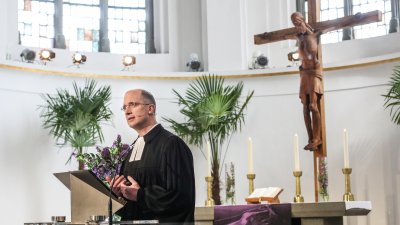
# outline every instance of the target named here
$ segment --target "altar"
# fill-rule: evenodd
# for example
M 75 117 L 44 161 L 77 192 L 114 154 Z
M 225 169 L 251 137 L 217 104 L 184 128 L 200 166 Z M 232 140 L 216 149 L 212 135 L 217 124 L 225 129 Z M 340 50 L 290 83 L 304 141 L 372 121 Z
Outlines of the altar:
M 366 216 L 371 210 L 371 201 L 348 201 L 346 202 L 329 202 L 307 203 L 294 203 L 290 204 L 291 208 L 291 219 L 293 225 L 299 224 L 304 225 L 343 225 L 343 216 Z M 195 225 L 210 225 L 214 224 L 214 218 L 217 208 L 211 207 L 196 207 L 195 216 Z

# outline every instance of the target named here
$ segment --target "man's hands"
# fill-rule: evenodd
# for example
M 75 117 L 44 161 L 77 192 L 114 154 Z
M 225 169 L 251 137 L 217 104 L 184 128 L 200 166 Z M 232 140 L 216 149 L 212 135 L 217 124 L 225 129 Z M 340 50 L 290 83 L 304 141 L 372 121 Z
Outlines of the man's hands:
M 110 185 L 113 184 L 111 188 L 114 193 L 118 196 L 120 197 L 124 197 L 129 200 L 134 201 L 138 200 L 137 199 L 137 193 L 140 188 L 140 185 L 130 176 L 128 176 L 128 180 L 127 182 L 125 178 L 126 177 L 117 175 L 114 179 L 114 183 L 110 176 L 105 178 Z
M 124 183 L 126 182 L 121 183 L 121 187 L 120 185 L 122 195 L 127 199 L 128 199 L 132 201 L 137 201 L 137 193 L 140 188 L 140 185 L 130 176 L 128 176 L 128 181 L 129 179 L 130 184 Z

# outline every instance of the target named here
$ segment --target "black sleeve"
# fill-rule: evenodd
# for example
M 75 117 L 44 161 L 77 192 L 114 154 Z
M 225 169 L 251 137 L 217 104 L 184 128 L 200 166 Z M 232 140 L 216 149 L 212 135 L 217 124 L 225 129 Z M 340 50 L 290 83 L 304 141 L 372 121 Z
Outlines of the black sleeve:
M 161 163 L 160 168 L 162 180 L 162 185 L 154 185 L 139 189 L 137 202 L 142 208 L 147 208 L 156 213 L 166 214 L 171 213 L 175 214 L 178 213 L 183 213 L 188 211 L 189 208 L 194 210 L 195 198 L 195 186 L 193 162 L 193 158 L 190 150 L 184 142 L 178 137 L 174 136 L 170 136 L 164 144 L 161 159 Z

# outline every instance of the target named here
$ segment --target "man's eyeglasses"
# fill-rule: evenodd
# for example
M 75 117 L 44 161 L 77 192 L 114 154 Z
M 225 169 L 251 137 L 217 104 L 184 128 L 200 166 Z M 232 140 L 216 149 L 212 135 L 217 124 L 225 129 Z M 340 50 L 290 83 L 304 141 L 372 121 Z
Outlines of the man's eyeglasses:
M 123 105 L 121 109 L 122 111 L 126 111 L 128 107 L 129 108 L 131 109 L 134 108 L 139 105 L 151 105 L 153 104 L 145 103 L 134 102 L 130 102 L 126 105 Z

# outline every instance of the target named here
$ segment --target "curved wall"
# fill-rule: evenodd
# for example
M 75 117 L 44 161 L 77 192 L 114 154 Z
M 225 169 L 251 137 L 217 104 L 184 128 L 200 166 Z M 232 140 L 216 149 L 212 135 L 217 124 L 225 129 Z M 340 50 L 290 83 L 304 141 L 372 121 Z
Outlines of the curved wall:
M 168 74 L 168 76 L 119 76 L 96 73 L 82 73 L 78 74 L 67 71 L 58 72 L 19 63 L 12 65 L 0 64 L 0 102 L 2 106 L 0 113 L 0 175 L 4 182 L 1 190 L 3 201 L 10 204 L 1 204 L 0 209 L 7 216 L 3 222 L 9 224 L 19 224 L 36 221 L 48 221 L 52 215 L 67 215 L 69 220 L 69 191 L 51 173 L 77 169 L 76 163 L 64 165 L 71 149 L 56 147 L 53 139 L 41 125 L 38 106 L 44 103 L 40 95 L 44 93 L 54 93 L 58 87 L 72 90 L 72 81 L 82 85 L 87 77 L 94 78 L 101 85 L 110 85 L 112 89 L 112 101 L 110 106 L 114 114 L 112 125 L 104 125 L 105 145 L 110 144 L 118 133 L 122 135 L 123 141 L 132 142 L 137 134 L 127 126 L 120 108 L 123 94 L 126 90 L 134 88 L 143 88 L 152 92 L 156 97 L 158 112 L 158 121 L 168 128 L 161 117 L 181 118 L 172 93 L 172 87 L 182 94 L 194 77 L 189 73 Z M 352 191 L 358 200 L 371 200 L 374 208 L 368 217 L 348 218 L 350 224 L 394 224 L 389 221 L 399 221 L 399 214 L 389 210 L 399 209 L 399 197 L 397 191 L 399 187 L 399 150 L 400 142 L 398 135 L 400 128 L 390 121 L 389 111 L 383 108 L 383 97 L 393 66 L 400 62 L 400 54 L 395 54 L 384 58 L 373 58 L 355 66 L 350 62 L 339 67 L 325 68 L 325 102 L 328 154 L 329 190 L 331 201 L 341 201 L 344 185 L 344 179 L 341 170 L 343 166 L 342 139 L 342 132 L 345 127 L 349 132 L 350 165 L 353 169 L 352 180 Z M 233 84 L 242 80 L 245 84 L 245 94 L 250 90 L 255 90 L 255 94 L 246 111 L 246 121 L 242 131 L 232 136 L 225 162 L 234 162 L 236 171 L 236 203 L 243 204 L 248 191 L 246 176 L 247 171 L 247 139 L 252 136 L 254 152 L 254 165 L 256 174 L 255 187 L 279 186 L 285 189 L 280 198 L 282 202 L 291 202 L 294 194 L 293 161 L 293 134 L 298 132 L 301 146 L 305 145 L 307 140 L 302 115 L 302 107 L 298 98 L 298 77 L 296 69 L 292 68 L 277 69 L 272 73 L 225 74 L 227 84 Z M 306 202 L 313 202 L 313 182 L 312 153 L 305 151 L 300 151 L 301 167 L 303 171 L 302 188 Z M 204 178 L 206 171 L 206 162 L 198 148 L 191 146 L 195 162 L 197 205 L 202 206 L 206 197 Z

